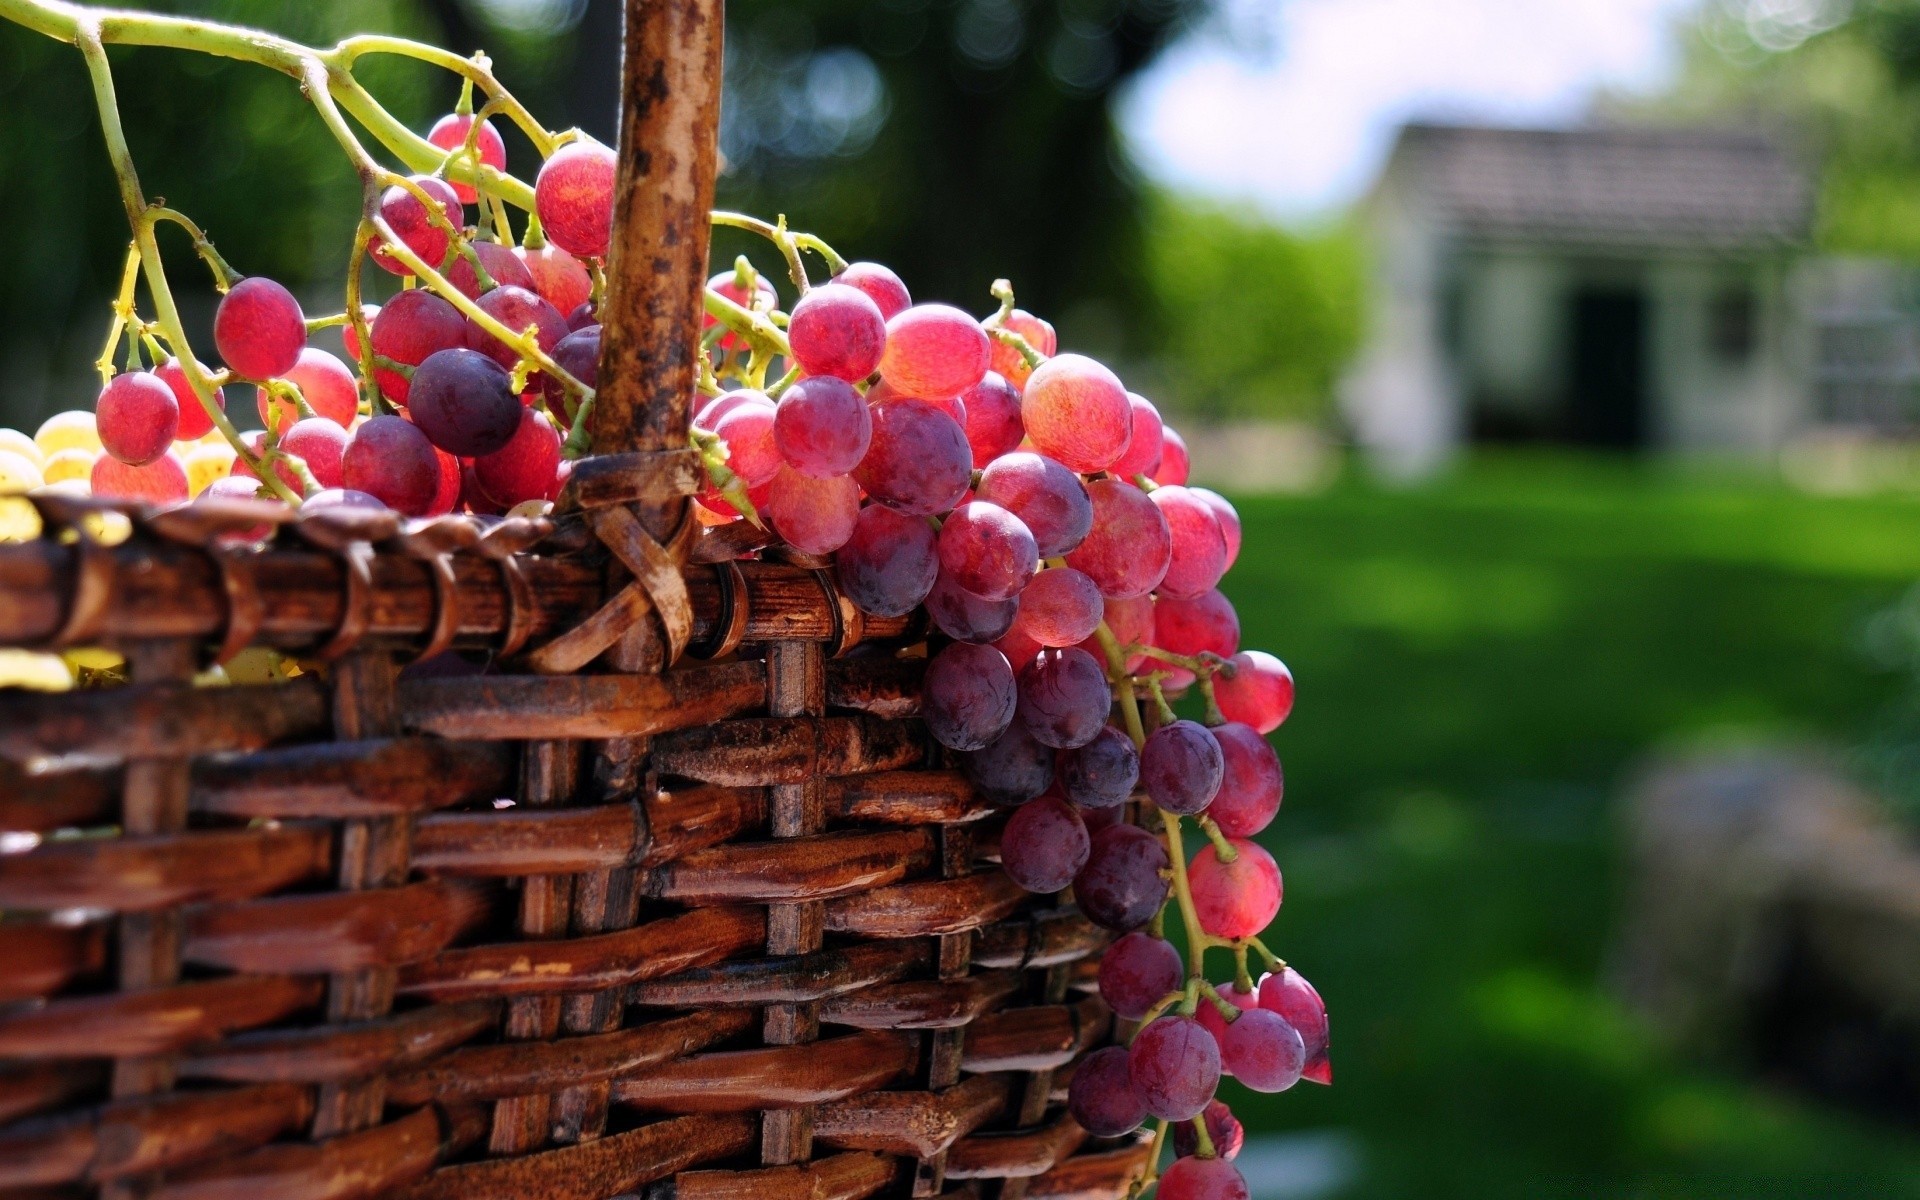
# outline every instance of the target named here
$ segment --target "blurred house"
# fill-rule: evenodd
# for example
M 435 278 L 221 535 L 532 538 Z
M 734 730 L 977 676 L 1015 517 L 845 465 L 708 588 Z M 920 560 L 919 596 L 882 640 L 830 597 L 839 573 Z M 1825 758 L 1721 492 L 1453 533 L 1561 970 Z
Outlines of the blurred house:
M 1367 346 L 1347 383 L 1346 410 L 1358 436 L 1388 468 L 1413 473 L 1442 461 L 1466 439 L 1554 441 L 1616 448 L 1771 449 L 1809 420 L 1808 333 L 1791 283 L 1810 230 L 1812 181 L 1781 145 L 1757 133 L 1720 129 L 1625 127 L 1533 130 L 1411 124 L 1405 127 L 1367 203 L 1375 253 L 1372 325 Z

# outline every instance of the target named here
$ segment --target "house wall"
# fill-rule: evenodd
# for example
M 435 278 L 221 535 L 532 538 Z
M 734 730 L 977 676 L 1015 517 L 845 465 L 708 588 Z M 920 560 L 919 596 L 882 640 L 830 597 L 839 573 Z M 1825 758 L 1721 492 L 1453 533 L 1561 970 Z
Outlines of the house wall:
M 1692 451 L 1769 451 L 1777 448 L 1807 421 L 1807 384 L 1801 339 L 1786 290 L 1784 268 L 1771 261 L 1736 263 L 1678 260 L 1651 263 L 1645 268 L 1651 308 L 1650 348 L 1654 364 L 1654 444 L 1667 448 Z M 1711 326 L 1716 300 L 1734 288 L 1750 288 L 1754 301 L 1753 352 L 1744 358 L 1731 358 L 1716 350 Z

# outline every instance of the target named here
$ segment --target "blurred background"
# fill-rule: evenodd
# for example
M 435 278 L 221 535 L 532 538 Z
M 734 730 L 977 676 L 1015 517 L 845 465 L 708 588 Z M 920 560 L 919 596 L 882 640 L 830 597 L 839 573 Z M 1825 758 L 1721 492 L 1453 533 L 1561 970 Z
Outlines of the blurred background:
M 917 294 L 989 311 L 988 283 L 1003 274 L 1070 347 L 1108 357 L 1193 443 L 1196 477 L 1230 493 L 1247 522 L 1247 549 L 1227 583 L 1251 645 L 1285 657 L 1301 685 L 1297 715 L 1276 734 L 1291 797 L 1268 837 L 1290 885 L 1273 942 L 1328 998 L 1338 1085 L 1258 1098 L 1227 1088 L 1251 1135 L 1243 1160 L 1259 1197 L 1920 1196 L 1920 875 L 1908 843 L 1920 804 L 1920 443 L 1920 0 L 731 0 L 721 201 L 819 232 L 849 255 L 890 262 Z M 30 430 L 50 412 L 88 405 L 125 229 L 76 53 L 0 26 L 0 216 L 10 268 L 0 294 L 0 423 Z M 115 51 L 122 108 L 147 190 L 200 219 L 239 270 L 272 274 L 334 309 L 355 213 L 355 182 L 288 80 L 257 69 L 160 50 Z M 373 29 L 491 53 L 499 74 L 549 124 L 612 137 L 619 6 L 611 0 L 185 0 L 153 7 L 251 23 L 313 42 Z M 395 113 L 421 130 L 456 97 L 447 79 L 392 60 L 368 78 Z M 190 319 L 211 313 L 186 246 L 170 246 Z

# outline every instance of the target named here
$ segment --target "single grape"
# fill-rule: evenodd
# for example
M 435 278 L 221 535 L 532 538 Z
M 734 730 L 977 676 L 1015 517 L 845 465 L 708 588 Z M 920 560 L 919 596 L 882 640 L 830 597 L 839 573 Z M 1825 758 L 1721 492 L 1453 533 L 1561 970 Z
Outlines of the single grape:
M 0 444 L 0 496 L 16 497 L 33 491 L 46 485 L 40 461 L 16 449 Z M 16 503 L 8 502 L 0 512 L 0 540 L 8 541 L 34 536 L 35 532 L 29 512 Z
M 886 343 L 879 369 L 890 385 L 904 395 L 915 398 L 930 399 L 960 395 L 981 381 L 989 364 L 988 337 L 975 320 L 957 308 L 938 304 L 921 304 L 902 311 L 886 322 Z
M 1025 435 L 1020 415 L 1020 392 L 996 371 L 989 371 L 978 384 L 966 391 L 960 398 L 965 414 L 964 425 L 975 469 L 983 469 L 996 459 L 1017 449 Z
M 433 222 L 430 208 L 410 189 L 397 184 L 386 188 L 379 201 L 379 215 L 392 231 L 395 238 L 431 268 L 439 270 L 443 265 L 455 234 Z M 452 187 L 445 181 L 430 176 L 414 175 L 409 180 L 437 203 L 451 231 L 461 230 L 465 213 Z M 376 235 L 370 246 L 375 263 L 399 276 L 409 274 L 414 270 L 395 257 L 384 238 Z
M 1109 725 L 1083 746 L 1062 754 L 1059 769 L 1062 789 L 1069 800 L 1085 808 L 1101 808 L 1121 805 L 1130 796 L 1138 781 L 1139 767 L 1138 753 L 1130 738 Z
M 1223 671 L 1215 676 L 1215 694 L 1222 714 L 1230 721 L 1236 721 L 1249 725 L 1262 734 L 1270 733 L 1287 719 L 1294 702 L 1294 680 L 1286 665 L 1270 654 L 1258 650 L 1239 652 L 1228 661 L 1233 674 Z
M 535 341 L 542 352 L 550 353 L 561 338 L 569 333 L 565 319 L 554 307 L 532 291 L 515 286 L 501 286 L 481 295 L 475 302 L 480 308 L 510 330 L 521 332 L 531 326 L 535 328 Z M 485 354 L 510 371 L 520 359 L 520 353 L 474 322 L 468 321 L 465 338 L 467 348 Z
M 489 241 L 473 241 L 471 248 L 495 286 L 514 286 L 530 292 L 535 290 L 534 280 L 526 265 L 510 247 Z M 463 253 L 455 257 L 445 274 L 448 281 L 467 297 L 476 299 L 483 294 L 480 278 L 473 265 Z
M 1091 842 L 1083 820 L 1074 807 L 1054 796 L 1042 796 L 1017 809 L 1010 817 L 1000 840 L 1002 864 L 1009 877 L 1025 890 L 1038 894 L 1051 894 L 1066 889 L 1086 863 Z
M 341 488 L 344 480 L 343 459 L 348 442 L 347 432 L 342 426 L 325 417 L 303 418 L 291 425 L 281 437 L 279 445 L 283 451 L 303 460 L 321 489 Z
M 103 452 L 69 447 L 47 455 L 41 468 L 43 482 L 48 485 L 64 482 L 89 480 L 94 462 Z
M 812 477 L 784 466 L 768 484 L 764 505 L 756 495 L 755 502 L 789 546 L 808 554 L 825 555 L 839 549 L 851 537 L 860 508 L 860 488 L 849 476 L 839 475 L 824 479 Z
M 381 308 L 370 324 L 373 353 L 416 368 L 436 352 L 463 346 L 466 332 L 466 319 L 447 301 L 422 288 L 403 290 Z M 412 377 L 390 368 L 375 367 L 374 378 L 383 395 L 396 404 L 409 404 Z
M 1283 889 L 1281 873 L 1268 851 L 1248 839 L 1228 838 L 1236 854 L 1232 862 L 1223 862 L 1211 842 L 1191 862 L 1188 873 L 1193 902 L 1202 928 L 1211 935 L 1226 938 L 1243 938 L 1257 935 L 1269 925 L 1281 906 Z
M 752 294 L 741 284 L 738 270 L 728 270 L 715 275 L 708 282 L 707 286 L 733 302 L 747 308 L 762 311 L 771 310 L 777 303 L 777 294 L 772 284 L 763 276 L 755 276 Z M 730 331 L 721 335 L 717 344 L 720 349 L 730 351 L 745 349 L 749 343 L 738 334 Z M 710 313 L 703 316 L 703 328 L 710 328 L 719 323 Z
M 508 369 L 487 356 L 469 349 L 447 349 L 432 354 L 415 370 L 409 392 L 409 410 L 416 424 L 436 447 L 462 457 L 479 457 L 503 448 L 518 430 L 523 406 L 511 389 Z
M 412 423 L 397 415 L 375 416 L 355 430 L 342 458 L 342 481 L 344 487 L 373 495 L 389 507 L 410 516 L 424 517 L 430 512 L 440 484 L 440 470 L 432 444 Z
M 358 384 L 350 369 L 336 356 L 322 349 L 310 346 L 302 348 L 295 366 L 282 377 L 295 385 L 314 414 L 345 428 L 351 425 L 358 414 Z M 256 407 L 264 424 L 275 430 L 283 429 L 300 419 L 298 410 L 289 399 L 274 398 L 265 388 L 256 388 Z
M 1323 1085 L 1332 1084 L 1332 1072 L 1328 1053 L 1329 1041 L 1329 1024 L 1326 1006 L 1314 986 L 1290 966 L 1282 966 L 1279 970 L 1264 977 L 1258 987 L 1261 1007 L 1280 1015 L 1301 1034 L 1305 1047 L 1306 1063 L 1302 1073 L 1304 1078 Z
M 597 387 L 597 372 L 601 343 L 601 327 L 596 324 L 576 329 L 560 339 L 549 353 L 557 365 L 588 388 Z M 541 372 L 543 395 L 551 412 L 564 419 L 577 400 L 570 400 L 564 387 L 555 376 Z
M 138 466 L 150 463 L 168 451 L 177 433 L 180 415 L 178 401 L 172 389 L 154 374 L 145 370 L 124 372 L 113 377 L 100 392 L 95 408 L 98 433 L 106 452 L 127 465 Z
M 295 297 L 282 285 L 264 277 L 248 277 L 233 285 L 216 308 L 213 334 L 215 346 L 228 368 L 237 376 L 258 381 L 282 376 L 296 364 L 300 349 L 306 345 L 305 317 Z
M 170 449 L 148 463 L 137 465 L 124 463 L 109 454 L 103 454 L 94 462 L 90 474 L 91 493 L 96 497 L 129 500 L 160 506 L 176 504 L 187 500 L 190 495 L 185 467 L 178 457 Z
M 957 586 L 986 600 L 1008 600 L 1018 595 L 1038 569 L 1038 557 L 1033 536 L 1020 519 L 997 505 L 976 501 L 960 505 L 945 520 L 940 531 L 939 546 L 942 574 Z
M 1152 476 L 1155 483 L 1165 486 L 1184 485 L 1189 477 L 1190 467 L 1190 456 L 1183 438 L 1170 426 L 1164 428 L 1160 463 Z
M 1199 1120 L 1204 1120 L 1217 1157 L 1229 1161 L 1236 1157 L 1244 1143 L 1244 1128 L 1224 1102 L 1216 1099 L 1207 1106 Z M 1173 1128 L 1173 1142 L 1176 1156 L 1183 1157 L 1195 1154 L 1198 1148 L 1198 1139 L 1190 1122 L 1176 1124 Z
M 1103 602 L 1097 587 L 1082 573 L 1066 567 L 1043 570 L 1035 576 L 1021 593 L 1015 627 L 1040 646 L 1058 648 L 1075 646 L 1093 635 L 1102 618 Z
M 1074 1120 L 1091 1135 L 1098 1137 L 1118 1137 L 1138 1128 L 1148 1116 L 1145 1102 L 1131 1084 L 1128 1050 L 1120 1046 L 1105 1046 L 1088 1054 L 1076 1067 L 1069 1087 L 1068 1108 Z
M 904 516 L 876 504 L 861 509 L 848 540 L 835 555 L 835 568 L 843 591 L 861 611 L 873 616 L 892 617 L 907 615 L 929 598 L 938 577 L 937 537 L 925 519 Z
M 1165 518 L 1145 493 L 1130 484 L 1105 478 L 1086 485 L 1093 507 L 1093 528 L 1077 548 L 1065 556 L 1067 564 L 1087 574 L 1110 600 L 1145 595 L 1159 585 L 1171 561 L 1171 535 Z
M 1023 392 L 1022 419 L 1028 437 L 1039 451 L 1077 472 L 1102 471 L 1128 451 L 1133 419 L 1126 391 L 1112 371 L 1094 360 L 1077 354 L 1064 354 L 1049 360 L 1034 371 Z
M 104 450 L 98 433 L 95 413 L 85 410 L 68 410 L 49 417 L 39 426 L 34 436 L 34 443 L 45 457 L 67 449 L 79 449 L 97 454 Z
M 459 503 L 464 480 L 461 462 L 457 457 L 435 447 L 434 454 L 438 471 L 438 486 L 425 517 L 433 517 L 451 513 Z
M 1100 995 L 1117 1016 L 1129 1020 L 1139 1020 L 1159 1001 L 1182 986 L 1185 980 L 1185 971 L 1178 951 L 1168 941 L 1136 930 L 1123 935 L 1108 946 L 1099 963 L 1098 984 Z
M 881 264 L 861 261 L 849 264 L 832 282 L 861 290 L 876 306 L 885 322 L 911 306 L 911 298 L 907 288 L 895 272 Z
M 1213 1036 L 1218 1044 L 1224 1045 L 1224 1038 L 1228 1023 L 1214 1004 L 1204 998 L 1196 1010 L 1195 1017 Z M 1255 990 L 1241 991 L 1234 983 L 1215 987 L 1217 994 L 1241 1011 L 1257 1007 L 1259 999 Z M 1223 1061 L 1223 1074 L 1233 1074 L 1225 1066 Z
M 1235 721 L 1211 728 L 1223 755 L 1223 774 L 1220 788 L 1207 813 L 1228 836 L 1253 837 L 1270 823 L 1282 802 L 1283 774 L 1278 756 L 1265 738 L 1249 726 Z
M 464 148 L 475 119 L 474 115 L 453 113 L 441 116 L 431 128 L 427 136 L 428 142 L 444 151 L 452 152 Z M 489 120 L 480 120 L 478 132 L 473 135 L 475 155 L 480 163 L 503 173 L 506 166 L 506 150 L 502 137 Z M 456 196 L 464 204 L 474 203 L 479 195 L 470 184 L 449 181 Z
M 1240 629 L 1237 616 L 1230 602 L 1217 590 L 1211 589 L 1197 596 L 1186 598 L 1163 595 L 1153 603 L 1154 643 L 1159 648 L 1184 656 L 1195 657 L 1208 652 L 1227 659 L 1239 650 Z M 1162 685 L 1169 689 L 1185 688 L 1194 681 L 1193 673 L 1172 664 L 1163 664 L 1161 668 L 1169 673 Z
M 872 430 L 870 445 L 852 474 L 874 500 L 909 516 L 927 516 L 951 510 L 965 495 L 972 479 L 971 453 L 960 425 L 944 412 L 928 403 L 909 399 L 898 399 L 870 407 Z
M 490 454 L 474 458 L 474 470 L 480 485 L 493 497 L 510 508 L 526 501 L 546 498 L 553 485 L 561 459 L 561 439 L 547 415 L 530 408 L 522 408 L 517 428 L 506 445 Z
M 1152 1115 L 1168 1120 L 1186 1120 L 1199 1115 L 1213 1098 L 1220 1079 L 1219 1050 L 1212 1036 L 1192 1017 L 1170 1013 L 1156 1019 L 1138 1030 L 1129 1050 L 1130 1079 Z
M 1223 1158 L 1205 1158 L 1190 1156 L 1175 1159 L 1160 1176 L 1155 1195 L 1156 1200 L 1250 1200 L 1251 1193 L 1243 1175 L 1232 1163 Z
M 773 435 L 784 460 L 794 471 L 820 479 L 845 475 L 859 465 L 871 442 L 872 422 L 868 406 L 858 392 L 846 381 L 830 376 L 804 378 L 788 388 L 778 403 Z
M 570 315 L 591 300 L 592 276 L 577 258 L 557 246 L 546 244 L 536 248 L 518 247 L 510 252 L 524 267 L 530 281 L 527 285 L 561 312 Z M 569 316 L 569 328 L 576 327 Z
M 1137 476 L 1145 475 L 1150 478 L 1160 462 L 1163 427 L 1160 415 L 1152 403 L 1136 393 L 1128 392 L 1131 432 L 1128 450 L 1108 468 L 1111 473 L 1128 482 L 1135 482 Z
M 878 367 L 887 337 L 886 322 L 877 305 L 863 291 L 837 283 L 829 283 L 812 288 L 795 303 L 789 316 L 788 337 L 794 360 L 808 376 L 834 376 L 850 382 L 865 380 Z
M 1057 350 L 1057 339 L 1054 329 L 1049 323 L 1016 307 L 1009 315 L 1003 326 L 1007 331 L 1021 335 L 1042 357 L 1051 357 Z M 1019 350 L 994 338 L 991 342 L 991 368 L 1017 389 L 1026 383 L 1032 370 Z
M 1223 1069 L 1251 1090 L 1267 1093 L 1285 1091 L 1301 1080 L 1306 1054 L 1303 1038 L 1284 1018 L 1264 1008 L 1253 1007 L 1225 1027 L 1220 1042 Z
M 177 358 L 169 357 L 152 373 L 168 386 L 175 396 L 178 407 L 178 423 L 175 435 L 176 440 L 191 441 L 201 438 L 214 428 L 213 418 L 209 416 L 187 378 L 184 369 Z M 214 388 L 213 393 L 214 405 L 223 412 L 226 406 L 224 388 Z
M 1095 924 L 1121 933 L 1145 926 L 1165 903 L 1171 886 L 1161 872 L 1170 870 L 1170 860 L 1162 840 L 1141 828 L 1127 824 L 1114 824 L 1098 832 L 1092 839 L 1088 863 L 1074 882 L 1076 900 L 1085 916 Z
M 586 302 L 581 304 L 569 312 L 568 320 L 570 329 L 577 331 L 590 325 L 596 325 L 600 323 L 598 315 L 592 303 Z
M 967 756 L 964 763 L 964 771 L 978 793 L 994 803 L 1010 805 L 1023 804 L 1044 793 L 1054 780 L 1054 755 L 1051 749 L 1034 740 L 1021 723 L 1017 720 L 992 744 Z
M 737 407 L 748 404 L 757 404 L 772 408 L 775 404 L 764 392 L 751 389 L 737 389 L 713 398 L 705 403 L 694 416 L 692 423 L 695 428 L 711 433 L 716 429 L 718 422 Z
M 1189 491 L 1204 501 L 1213 512 L 1220 525 L 1227 547 L 1227 568 L 1231 568 L 1238 556 L 1242 540 L 1242 525 L 1237 511 L 1223 496 L 1209 489 L 1192 486 Z
M 983 469 L 977 490 L 979 499 L 1000 505 L 1021 518 L 1033 534 L 1040 557 L 1051 558 L 1069 553 L 1086 539 L 1094 519 L 1093 505 L 1085 485 L 1065 466 L 1040 454 L 1018 451 L 998 456 Z
M 558 149 L 543 163 L 535 182 L 535 207 L 547 239 L 573 255 L 584 257 L 603 257 L 609 246 L 613 212 L 613 193 L 617 162 L 614 151 L 584 136 Z
M 1158 588 L 1163 596 L 1189 597 L 1199 595 L 1214 587 L 1225 573 L 1227 560 L 1225 539 L 1211 506 L 1183 486 L 1169 485 L 1156 488 L 1149 497 L 1167 519 L 1170 535 L 1170 565 Z
M 937 652 L 927 666 L 922 689 L 922 709 L 930 734 L 947 748 L 963 751 L 979 751 L 999 739 L 1014 719 L 1017 695 L 1013 672 L 1003 655 L 993 647 L 955 641 Z
M 1019 715 L 1037 740 L 1056 749 L 1073 749 L 1087 744 L 1104 728 L 1112 705 L 1111 685 L 1094 657 L 1075 647 L 1042 651 L 1021 671 L 1019 678 Z
M 772 404 L 749 403 L 733 407 L 716 422 L 713 432 L 726 443 L 728 465 L 750 488 L 767 483 L 780 471 L 783 462 L 775 437 L 776 410 Z
M 1017 616 L 1018 597 L 993 602 L 973 595 L 941 576 L 925 599 L 929 615 L 936 627 L 948 636 L 960 641 L 990 643 L 1007 634 Z M 936 541 L 935 566 L 938 570 Z
M 1141 752 L 1141 784 L 1154 803 L 1167 812 L 1190 815 L 1204 811 L 1217 794 L 1223 775 L 1223 756 L 1218 743 L 1209 729 L 1195 722 L 1182 719 L 1165 725 L 1148 738 Z

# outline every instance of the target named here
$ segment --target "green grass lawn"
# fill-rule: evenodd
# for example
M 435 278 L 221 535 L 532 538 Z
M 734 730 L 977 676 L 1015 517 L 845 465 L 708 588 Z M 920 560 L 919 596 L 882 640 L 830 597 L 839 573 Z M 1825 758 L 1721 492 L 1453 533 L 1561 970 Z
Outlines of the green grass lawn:
M 1287 802 L 1265 838 L 1286 873 L 1287 898 L 1270 943 L 1316 982 L 1331 1006 L 1338 1086 L 1262 1098 L 1227 1089 L 1252 1131 L 1341 1130 L 1356 1138 L 1361 1171 L 1352 1195 L 1372 1197 L 1920 1196 L 1920 1140 L 1663 1054 L 1609 996 L 1604 975 L 1619 872 L 1614 797 L 1633 765 L 1658 747 L 1720 737 L 1772 736 L 1846 743 L 1889 701 L 1900 681 L 1870 669 L 1861 648 L 1863 623 L 1920 577 L 1920 500 L 1812 498 L 1770 483 L 1571 458 L 1482 459 L 1443 484 L 1399 493 L 1350 482 L 1319 498 L 1238 497 L 1248 548 L 1224 585 L 1243 619 L 1244 645 L 1274 650 L 1295 670 L 1300 695 L 1293 719 L 1274 735 L 1287 771 Z

